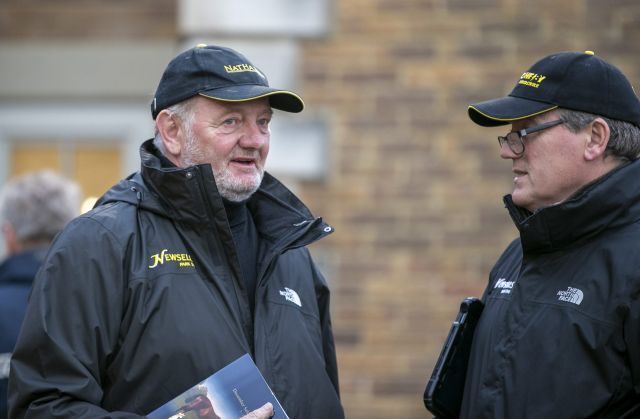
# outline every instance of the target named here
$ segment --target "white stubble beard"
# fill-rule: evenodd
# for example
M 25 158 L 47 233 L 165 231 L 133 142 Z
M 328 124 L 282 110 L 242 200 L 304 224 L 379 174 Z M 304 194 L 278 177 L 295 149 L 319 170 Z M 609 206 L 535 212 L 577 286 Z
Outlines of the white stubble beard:
M 228 162 L 226 161 L 219 170 L 211 165 L 214 177 L 219 194 L 224 198 L 232 202 L 240 202 L 249 199 L 258 189 L 264 175 L 264 169 L 258 169 L 258 173 L 256 173 L 252 182 L 248 184 L 235 177 L 230 170 L 224 170 Z M 182 161 L 184 166 L 190 166 L 199 164 L 210 163 L 206 161 L 205 156 L 198 143 L 190 127 L 185 130 L 186 136 Z M 259 156 L 255 158 L 258 160 Z

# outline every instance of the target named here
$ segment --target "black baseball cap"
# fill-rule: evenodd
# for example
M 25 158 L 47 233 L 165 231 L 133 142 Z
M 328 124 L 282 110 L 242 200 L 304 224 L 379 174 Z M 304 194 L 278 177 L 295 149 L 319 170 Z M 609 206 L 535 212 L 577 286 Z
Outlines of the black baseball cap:
M 552 54 L 541 59 L 522 75 L 511 92 L 507 97 L 494 99 L 470 105 L 468 109 L 469 117 L 476 123 L 482 126 L 499 126 L 547 112 L 559 107 L 599 115 L 617 120 L 626 121 L 640 127 L 640 101 L 635 93 L 631 84 L 619 69 L 595 55 L 590 50 L 583 53 L 573 52 L 563 52 Z
M 175 104 L 197 95 L 226 102 L 240 102 L 264 97 L 268 97 L 272 108 L 295 113 L 303 110 L 304 104 L 301 98 L 296 94 L 286 90 L 276 89 L 269 86 L 266 76 L 243 55 L 229 48 L 200 44 L 195 47 L 181 53 L 171 60 L 164 71 L 151 104 L 151 112 L 154 120 L 160 111 Z

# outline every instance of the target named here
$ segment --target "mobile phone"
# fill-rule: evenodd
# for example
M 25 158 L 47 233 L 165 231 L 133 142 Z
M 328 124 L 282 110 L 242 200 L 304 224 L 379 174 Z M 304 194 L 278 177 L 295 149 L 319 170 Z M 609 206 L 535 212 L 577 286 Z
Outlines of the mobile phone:
M 466 374 L 474 331 L 484 306 L 480 299 L 472 297 L 468 297 L 461 303 L 459 311 L 452 325 L 424 392 L 424 406 L 439 419 L 458 419 L 463 396 Z

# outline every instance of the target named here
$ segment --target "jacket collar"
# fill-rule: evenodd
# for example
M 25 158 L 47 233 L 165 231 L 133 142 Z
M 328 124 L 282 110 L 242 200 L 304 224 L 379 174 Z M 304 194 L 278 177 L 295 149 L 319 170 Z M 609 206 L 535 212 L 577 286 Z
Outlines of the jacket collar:
M 634 222 L 640 218 L 640 181 L 640 160 L 615 169 L 584 187 L 567 200 L 555 205 L 549 206 L 532 213 L 514 204 L 510 195 L 504 196 L 504 202 L 514 223 L 519 231 L 524 252 L 548 252 L 560 249 L 598 234 L 604 230 L 619 227 Z
M 147 140 L 140 147 L 141 171 L 120 182 L 100 199 L 98 205 L 119 201 L 124 201 L 161 215 L 187 224 L 198 225 L 210 224 L 227 225 L 227 219 L 223 200 L 218 192 L 210 165 L 204 164 L 182 168 L 175 167 L 163 157 L 153 144 L 153 140 Z M 313 224 L 324 233 L 317 236 L 328 234 L 333 229 L 319 219 L 315 219 L 304 203 L 273 176 L 266 172 L 259 189 L 247 202 L 259 232 L 263 237 L 277 241 L 295 231 L 305 230 L 305 226 Z
M 0 264 L 0 284 L 13 283 L 21 283 L 30 284 L 33 280 L 37 272 L 45 257 L 48 248 L 45 246 L 29 250 L 24 251 L 8 257 Z

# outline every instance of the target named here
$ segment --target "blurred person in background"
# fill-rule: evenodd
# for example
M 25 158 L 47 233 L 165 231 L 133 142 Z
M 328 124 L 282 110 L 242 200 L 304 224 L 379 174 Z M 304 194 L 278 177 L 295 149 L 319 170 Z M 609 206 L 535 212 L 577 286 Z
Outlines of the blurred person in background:
M 501 158 L 512 161 L 513 191 L 503 201 L 521 237 L 508 246 L 493 268 L 483 298 L 485 306 L 474 334 L 460 418 L 486 419 L 527 418 L 638 418 L 640 414 L 640 164 L 640 103 L 630 83 L 620 70 L 591 52 L 559 52 L 545 57 L 523 73 L 509 96 L 470 105 L 469 117 L 480 126 L 499 126 L 511 124 L 511 131 L 498 138 Z
M 33 280 L 45 257 L 48 247 L 53 239 L 71 219 L 78 215 L 80 204 L 79 188 L 77 184 L 51 171 L 38 171 L 17 177 L 9 181 L 0 192 L 0 223 L 7 257 L 0 265 L 0 419 L 7 419 L 7 388 L 9 372 L 9 362 L 27 306 L 27 299 Z
M 157 135 L 141 145 L 142 170 L 117 184 L 101 198 L 94 209 L 73 221 L 57 238 L 35 282 L 25 320 L 11 364 L 10 389 L 10 417 L 15 418 L 140 418 L 159 407 L 248 352 L 290 418 L 341 419 L 344 415 L 339 397 L 337 365 L 329 309 L 329 288 L 306 247 L 334 231 L 264 169 L 269 147 L 272 109 L 300 113 L 304 103 L 295 93 L 270 87 L 263 73 L 238 52 L 224 47 L 200 45 L 178 55 L 166 67 L 151 105 Z M 249 414 L 251 418 L 267 418 L 273 413 L 270 403 Z

